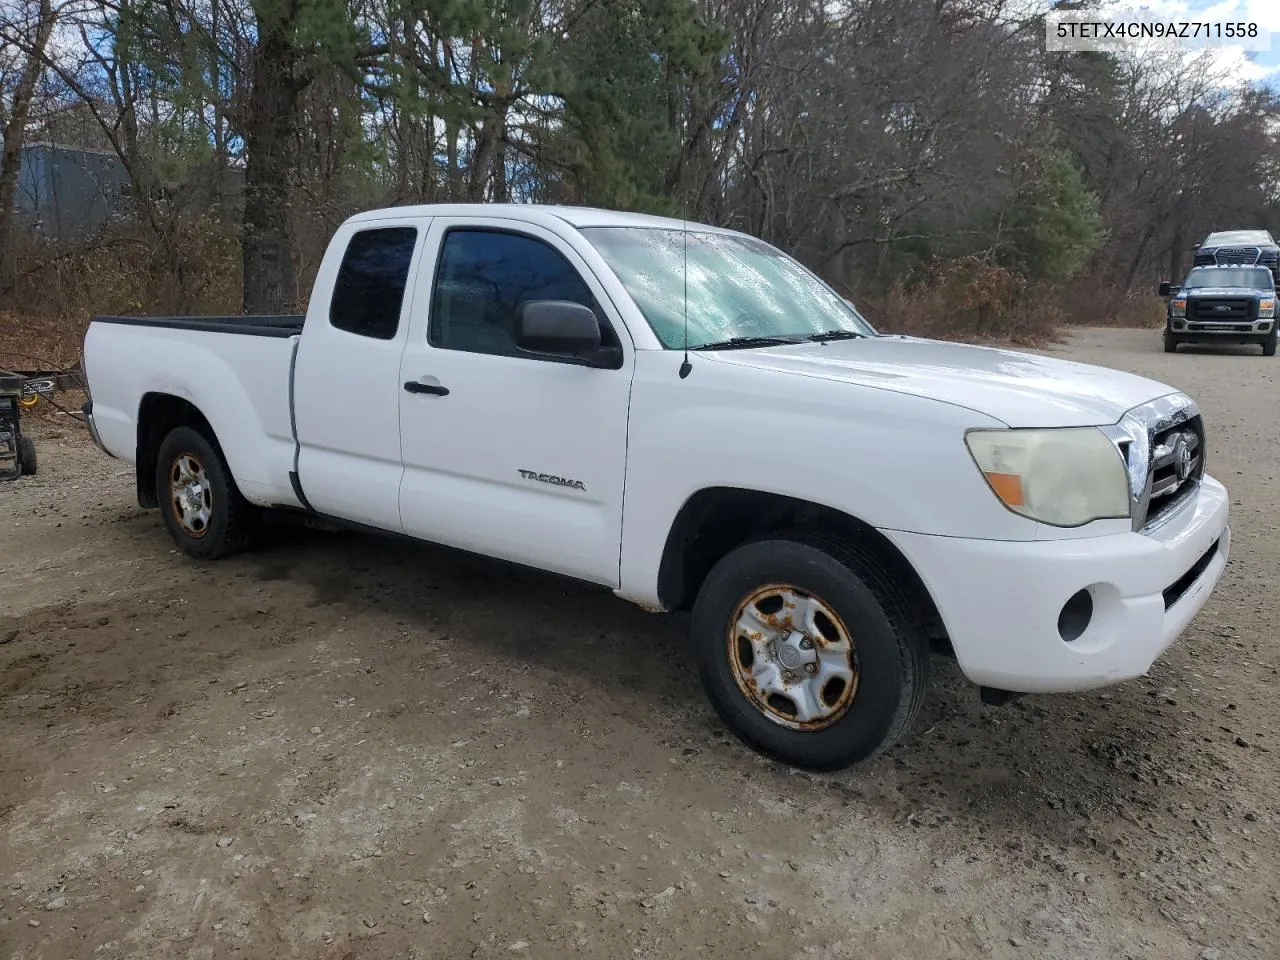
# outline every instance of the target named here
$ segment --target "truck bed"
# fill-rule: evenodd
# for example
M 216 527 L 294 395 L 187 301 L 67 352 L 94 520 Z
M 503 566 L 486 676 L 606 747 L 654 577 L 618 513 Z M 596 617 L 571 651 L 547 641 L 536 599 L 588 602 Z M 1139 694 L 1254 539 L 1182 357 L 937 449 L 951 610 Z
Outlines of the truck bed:
M 294 465 L 295 444 L 290 390 L 294 358 L 304 318 L 299 316 L 193 317 L 143 317 L 94 316 L 85 337 L 85 367 L 90 384 L 93 414 L 101 442 L 110 454 L 135 463 L 139 425 L 145 406 L 156 401 L 191 404 L 210 422 L 241 490 L 250 501 L 262 505 L 297 505 L 289 475 Z
M 301 333 L 306 315 L 189 316 L 92 316 L 92 322 L 196 331 L 285 338 Z

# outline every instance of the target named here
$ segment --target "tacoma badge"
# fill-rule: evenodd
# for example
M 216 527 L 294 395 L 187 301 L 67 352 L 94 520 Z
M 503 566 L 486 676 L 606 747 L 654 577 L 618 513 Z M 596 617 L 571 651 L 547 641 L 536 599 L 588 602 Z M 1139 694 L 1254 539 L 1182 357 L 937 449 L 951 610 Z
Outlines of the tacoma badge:
M 552 485 L 563 486 L 585 491 L 585 485 L 580 481 L 542 473 L 520 469 L 519 473 L 525 480 L 534 480 Z

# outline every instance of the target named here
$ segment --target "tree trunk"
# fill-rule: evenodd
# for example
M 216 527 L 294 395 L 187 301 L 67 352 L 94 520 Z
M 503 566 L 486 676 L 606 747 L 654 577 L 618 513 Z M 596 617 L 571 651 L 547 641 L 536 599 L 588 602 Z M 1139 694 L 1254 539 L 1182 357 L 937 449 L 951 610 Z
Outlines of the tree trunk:
M 1116 297 L 1117 302 L 1128 296 L 1132 290 L 1138 273 L 1146 257 L 1149 244 L 1161 223 L 1153 221 L 1147 225 L 1133 251 L 1123 287 L 1117 292 Z
M 494 134 L 495 144 L 491 163 L 492 169 L 493 201 L 499 203 L 511 202 L 507 177 L 507 153 L 506 144 L 507 138 L 506 105 L 500 106 L 501 114 L 495 125 L 497 129 Z
M 1174 283 L 1179 283 L 1183 278 L 1183 272 L 1185 233 L 1185 227 L 1187 216 L 1187 197 L 1185 191 L 1179 193 L 1174 212 L 1172 228 L 1173 229 L 1169 263 L 1169 280 Z
M 41 0 L 33 45 L 13 90 L 11 111 L 3 130 L 2 154 L 0 158 L 0 265 L 3 269 L 0 274 L 4 287 L 8 287 L 10 248 L 9 237 L 13 219 L 17 184 L 21 163 L 21 153 L 32 101 L 43 67 L 43 57 L 55 23 L 50 0 Z
M 246 119 L 243 231 L 243 310 L 249 314 L 280 314 L 297 308 L 298 291 L 293 234 L 289 215 L 290 179 L 295 167 L 295 138 L 302 85 L 297 76 L 297 52 L 287 39 L 292 25 L 286 22 L 277 24 L 259 24 L 260 34 L 252 65 L 252 82 L 248 115 Z
M 421 157 L 419 161 L 419 181 L 418 202 L 436 202 L 439 192 L 436 170 L 436 141 L 435 137 L 436 115 L 429 110 L 425 117 L 418 125 L 417 131 Z
M 447 183 L 447 201 L 458 201 L 462 196 L 460 163 L 458 147 L 458 139 L 460 135 L 459 125 L 452 121 L 446 121 L 445 133 L 446 139 L 446 152 L 448 168 Z
M 475 149 L 472 156 L 468 190 L 468 199 L 474 202 L 483 202 L 490 180 L 492 160 L 497 146 L 497 118 L 490 118 L 485 120 L 476 133 Z

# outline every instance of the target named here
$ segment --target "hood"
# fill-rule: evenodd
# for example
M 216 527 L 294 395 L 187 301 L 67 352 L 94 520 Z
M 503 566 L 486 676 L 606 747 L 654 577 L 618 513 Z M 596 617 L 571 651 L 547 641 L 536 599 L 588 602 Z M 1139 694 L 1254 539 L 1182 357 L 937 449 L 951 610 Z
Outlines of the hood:
M 1239 287 L 1235 288 L 1202 288 L 1183 289 L 1182 293 L 1187 297 L 1196 299 L 1212 297 L 1262 297 L 1273 295 L 1273 291 L 1260 288 Z
M 1169 386 L 1117 370 L 1009 350 L 898 336 L 882 336 L 863 339 L 702 353 L 703 357 L 746 367 L 831 380 L 929 398 L 978 411 L 1014 427 L 1086 426 L 1115 423 L 1130 408 L 1176 391 Z

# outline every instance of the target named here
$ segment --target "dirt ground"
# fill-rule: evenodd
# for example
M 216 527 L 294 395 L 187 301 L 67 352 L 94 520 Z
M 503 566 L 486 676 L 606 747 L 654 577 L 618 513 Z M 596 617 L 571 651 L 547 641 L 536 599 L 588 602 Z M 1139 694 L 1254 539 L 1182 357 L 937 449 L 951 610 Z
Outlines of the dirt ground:
M 1198 397 L 1210 427 L 1210 468 L 1233 492 L 1234 554 L 1221 588 L 1151 677 L 1090 695 L 1037 697 L 990 709 L 944 660 L 913 738 L 873 764 L 836 775 L 807 775 L 758 758 L 725 733 L 705 702 L 683 645 L 684 619 L 650 615 L 603 592 L 437 549 L 354 535 L 282 529 L 272 548 L 205 567 L 175 555 L 158 516 L 135 506 L 130 469 L 99 454 L 66 416 L 33 421 L 42 473 L 0 486 L 0 958 L 293 958 L 636 957 L 1061 958 L 1067 960 L 1275 958 L 1280 949 L 1277 616 L 1277 361 L 1247 350 L 1163 355 L 1158 332 L 1108 329 L 1073 334 L 1057 353 L 1145 373 Z

